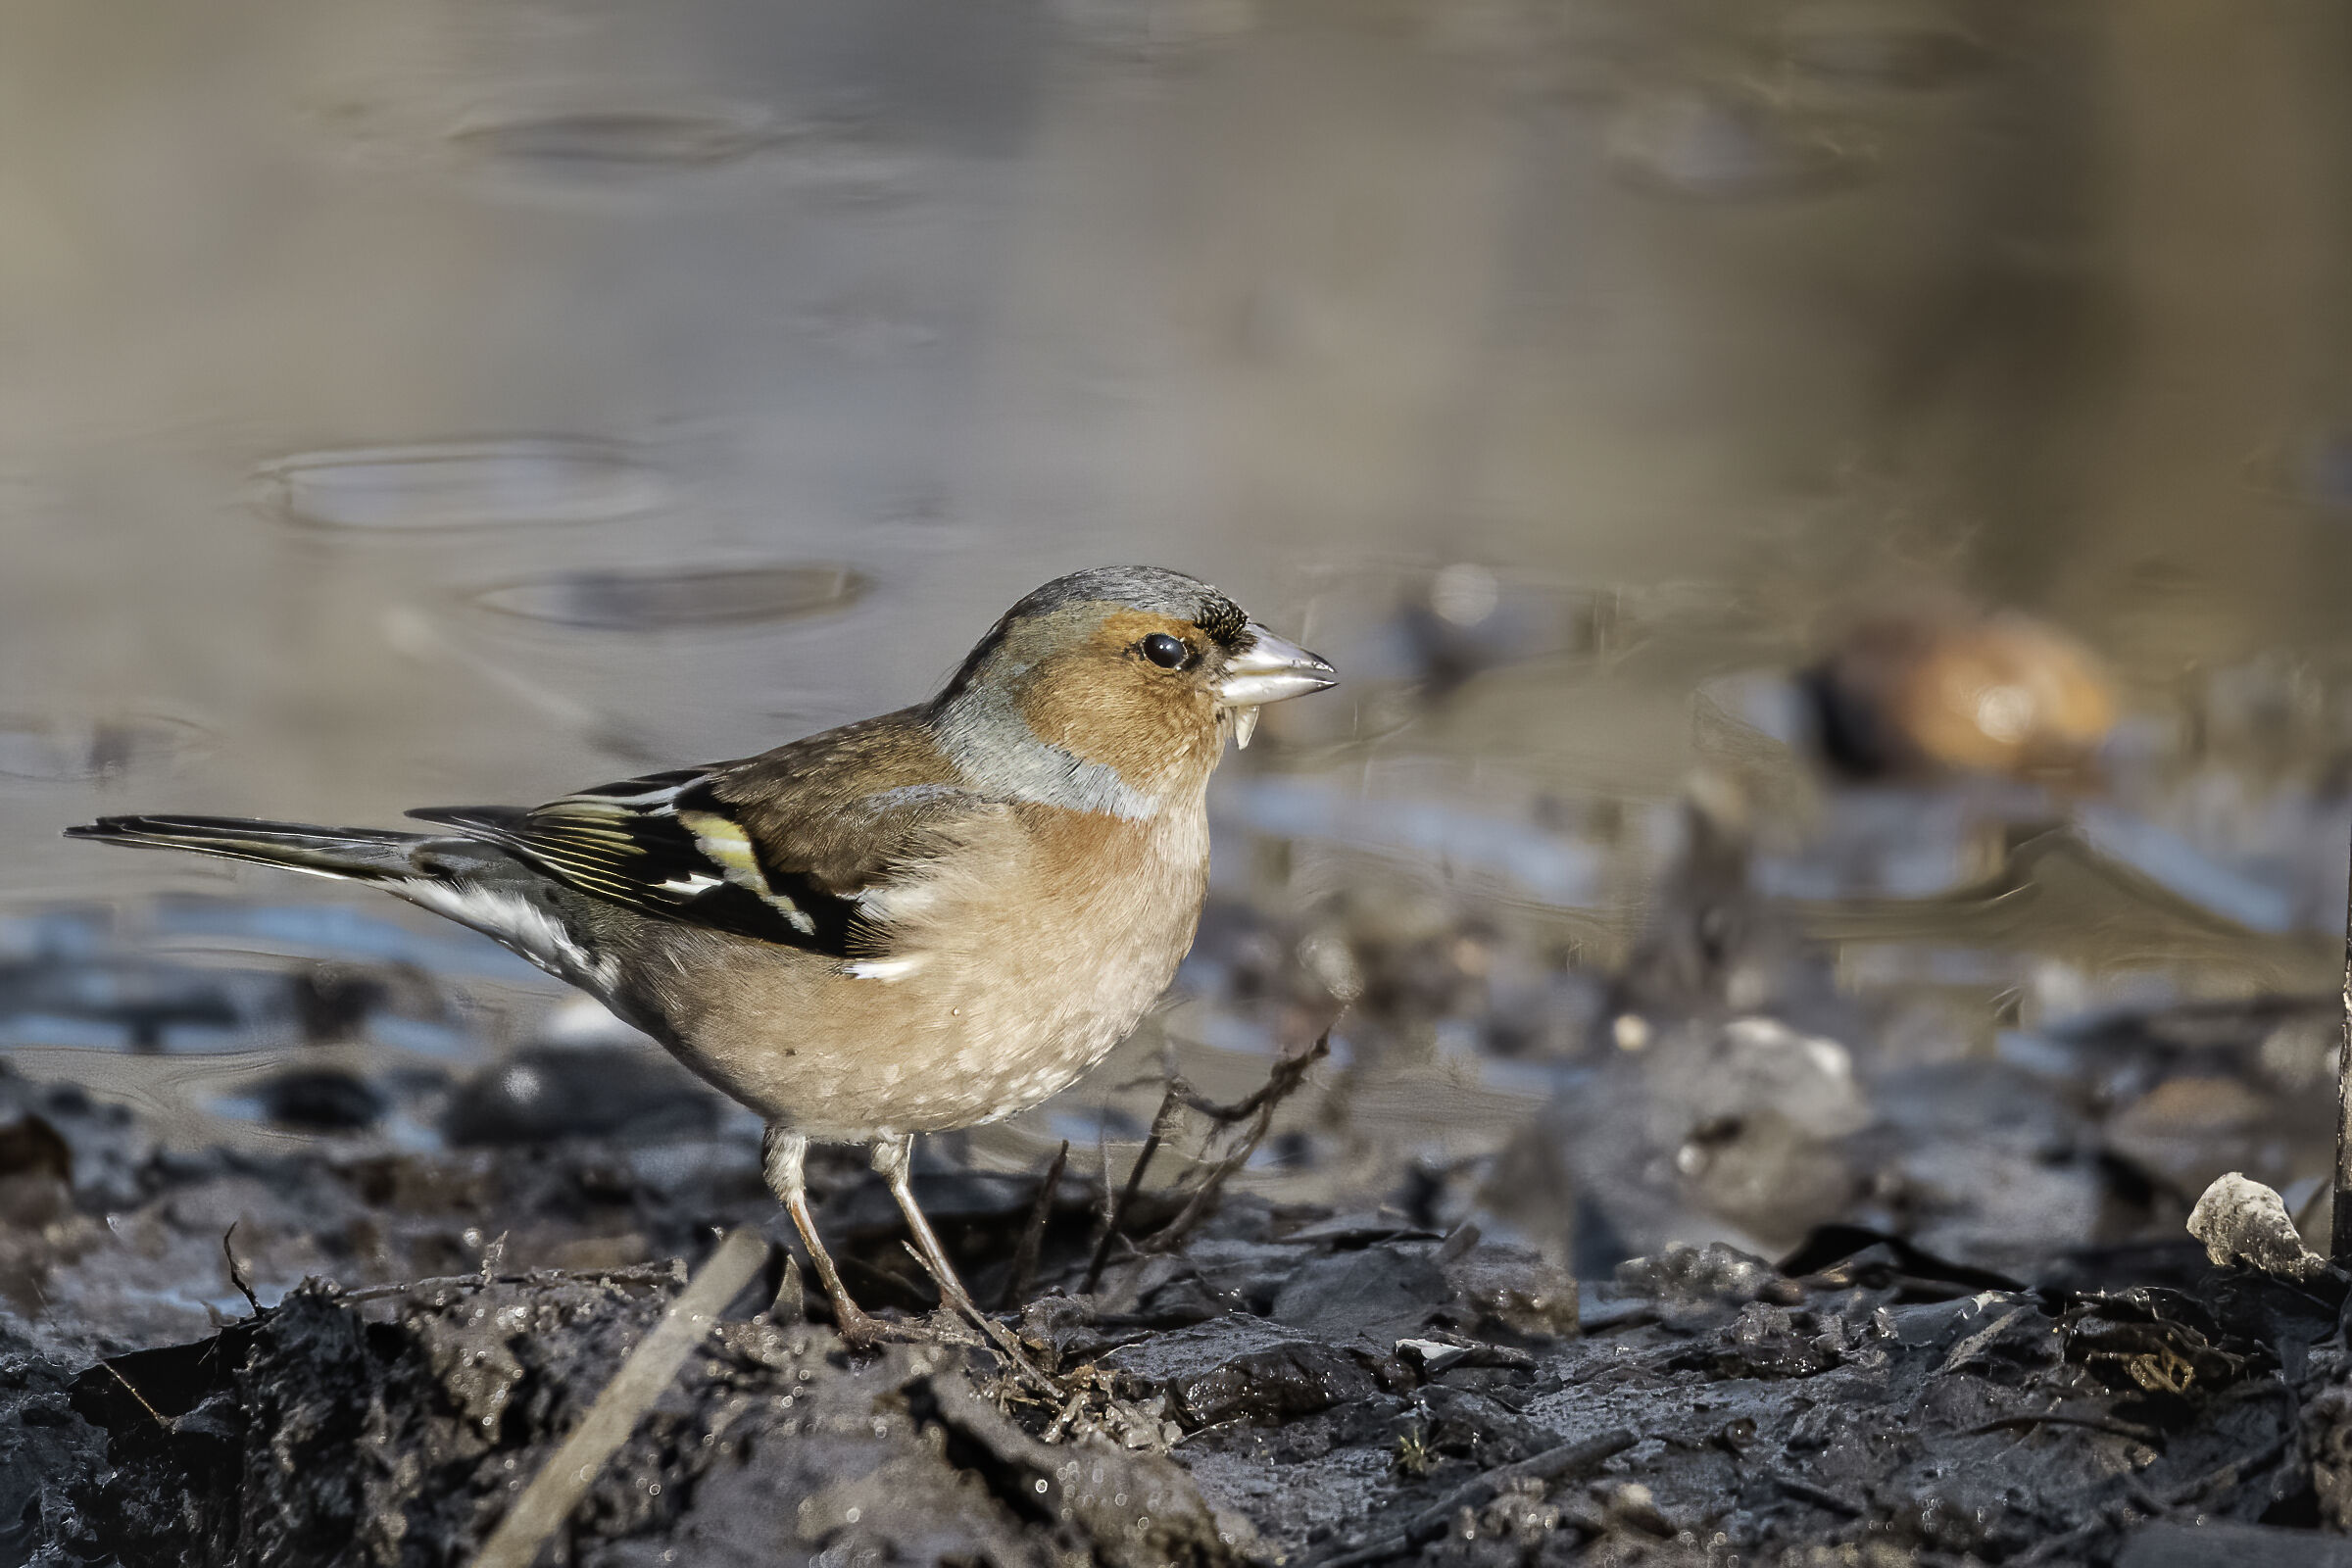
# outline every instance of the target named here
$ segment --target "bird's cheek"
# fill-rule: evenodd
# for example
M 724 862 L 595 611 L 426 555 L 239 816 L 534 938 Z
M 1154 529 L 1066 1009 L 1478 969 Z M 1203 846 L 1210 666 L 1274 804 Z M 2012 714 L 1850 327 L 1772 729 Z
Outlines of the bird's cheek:
M 1213 710 L 1197 693 L 1179 690 L 1134 689 L 1132 683 L 1114 679 L 1085 683 L 1039 683 L 1023 704 L 1024 715 L 1034 735 L 1086 760 L 1109 766 L 1131 780 L 1154 776 L 1214 734 Z

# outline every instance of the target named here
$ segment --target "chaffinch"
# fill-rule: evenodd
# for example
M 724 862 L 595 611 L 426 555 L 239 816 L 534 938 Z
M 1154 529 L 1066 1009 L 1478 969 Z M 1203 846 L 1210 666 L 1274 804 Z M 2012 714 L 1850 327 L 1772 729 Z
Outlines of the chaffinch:
M 868 1143 L 926 1262 L 959 1307 L 970 1303 L 911 1194 L 907 1166 L 913 1135 L 985 1123 L 1033 1105 L 1069 1084 L 1126 1035 L 1169 981 L 1194 936 L 1208 871 L 1205 785 L 1229 736 L 1246 746 L 1261 706 L 1334 685 L 1331 665 L 1258 625 L 1214 587 L 1164 568 L 1106 567 L 1062 576 L 1016 603 L 932 700 L 732 761 L 649 775 L 565 795 L 538 807 L 416 809 L 430 834 L 166 814 L 108 817 L 67 835 L 241 858 L 371 885 L 475 929 L 598 999 L 765 1120 L 764 1173 L 804 1240 L 846 1338 L 869 1343 L 887 1330 L 851 1301 L 810 1219 L 802 1176 L 809 1140 Z

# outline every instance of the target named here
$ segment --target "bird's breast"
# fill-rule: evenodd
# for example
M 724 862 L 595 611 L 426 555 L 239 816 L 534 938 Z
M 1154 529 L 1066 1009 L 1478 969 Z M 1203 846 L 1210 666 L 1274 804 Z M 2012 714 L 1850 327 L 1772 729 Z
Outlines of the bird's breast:
M 1173 811 L 1142 822 L 1024 806 L 999 840 L 970 843 L 875 899 L 876 950 L 846 964 L 816 963 L 801 953 L 743 967 L 691 1002 L 689 1026 L 670 1031 L 678 1054 L 762 1114 L 819 1137 L 851 1138 L 969 1126 L 1013 1113 L 1059 1091 L 1123 1038 L 1166 986 L 1194 937 L 1207 876 L 1205 813 Z

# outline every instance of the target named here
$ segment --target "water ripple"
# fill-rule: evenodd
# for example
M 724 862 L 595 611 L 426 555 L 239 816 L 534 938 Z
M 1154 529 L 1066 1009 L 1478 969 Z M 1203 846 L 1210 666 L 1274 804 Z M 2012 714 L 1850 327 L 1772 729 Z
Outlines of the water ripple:
M 494 588 L 478 594 L 474 602 L 500 612 L 564 626 L 599 630 L 651 631 L 793 618 L 841 608 L 863 596 L 867 579 L 846 567 L 831 565 L 758 565 L 655 569 L 571 570 Z
M 667 489 L 658 471 L 622 448 L 603 443 L 558 438 L 519 438 L 466 443 L 438 443 L 321 451 L 287 457 L 257 470 L 272 510 L 289 521 L 318 527 L 391 530 L 589 522 L 638 514 L 660 508 Z
M 462 150 L 489 160 L 580 172 L 676 167 L 705 167 L 738 160 L 777 141 L 779 131 L 764 109 L 723 104 L 679 109 L 646 108 L 585 109 L 478 116 L 460 123 L 449 136 Z
M 75 782 L 111 779 L 133 773 L 167 773 L 210 748 L 208 732 L 191 722 L 150 714 L 66 718 L 0 715 L 0 777 L 46 782 Z

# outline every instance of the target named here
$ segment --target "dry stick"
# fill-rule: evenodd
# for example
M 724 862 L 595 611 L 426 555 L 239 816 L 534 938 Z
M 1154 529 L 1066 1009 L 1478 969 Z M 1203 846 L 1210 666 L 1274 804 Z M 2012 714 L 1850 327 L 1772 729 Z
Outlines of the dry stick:
M 1064 1140 L 1049 1167 L 1041 1184 L 1013 1257 L 1010 1271 L 999 1304 L 1004 1308 L 1016 1307 L 1026 1298 L 1035 1282 L 1035 1274 L 1054 1201 L 1066 1167 L 1070 1145 Z
M 548 1537 L 564 1523 L 602 1469 L 706 1336 L 717 1314 L 758 1272 L 767 1256 L 766 1243 L 754 1227 L 741 1227 L 727 1236 L 710 1258 L 633 1349 L 575 1429 L 567 1435 L 498 1524 L 474 1561 L 474 1568 L 529 1568 Z
M 2117 1437 L 2148 1446 L 2162 1440 L 2160 1434 L 2152 1429 L 2107 1419 L 2052 1412 L 2034 1413 L 2030 1412 L 2001 1417 L 1966 1430 L 1959 1436 L 1970 1437 L 2004 1431 L 2027 1431 L 2045 1426 L 2062 1426 L 2096 1432 Z
M 1330 1034 L 1328 1028 L 1307 1051 L 1278 1062 L 1264 1085 L 1250 1098 L 1233 1106 L 1217 1106 L 1187 1093 L 1187 1103 L 1225 1124 L 1254 1114 L 1252 1125 L 1244 1140 L 1208 1173 L 1177 1217 L 1140 1246 L 1142 1250 L 1161 1253 L 1174 1248 L 1212 1211 L 1227 1180 L 1249 1160 L 1262 1142 L 1280 1102 L 1302 1083 L 1309 1068 L 1328 1054 Z
M 418 1281 L 372 1286 L 337 1293 L 337 1298 L 349 1303 L 429 1292 L 481 1289 L 491 1285 L 531 1285 L 581 1284 L 602 1286 L 682 1284 L 686 1277 L 681 1260 L 672 1259 L 658 1263 L 602 1269 L 547 1270 L 494 1275 L 486 1280 L 481 1274 L 436 1277 Z
M 112 1362 L 101 1362 L 115 1379 L 165 1431 L 170 1432 L 172 1426 Z
M 1261 1087 L 1240 1102 L 1225 1106 L 1204 1099 L 1181 1077 L 1171 1077 L 1162 1103 L 1118 1200 L 1111 1211 L 1089 1265 L 1081 1295 L 1095 1292 L 1122 1220 L 1138 1194 L 1146 1167 L 1158 1149 L 1175 1130 L 1178 1112 L 1189 1107 L 1225 1126 L 1255 1116 L 1256 1122 L 1239 1150 L 1215 1166 L 1176 1218 L 1143 1245 L 1143 1250 L 1164 1251 L 1183 1239 L 1210 1210 L 1226 1180 L 1254 1152 L 1270 1125 L 1274 1108 L 1302 1083 L 1309 1068 L 1327 1055 L 1334 1019 L 1307 1051 L 1278 1060 Z
M 1768 1468 L 1762 1472 L 1764 1479 L 1787 1494 L 1846 1518 L 1859 1518 L 1866 1512 L 1866 1508 L 1836 1493 L 1793 1475 Z
M 1112 1245 L 1119 1234 L 1120 1224 L 1139 1192 L 1145 1171 L 1161 1144 L 1174 1130 L 1175 1120 L 1191 1092 L 1179 1079 L 1171 1082 L 1126 1183 L 1109 1211 L 1083 1281 L 1080 1294 L 1091 1295 L 1097 1290 Z
M 1181 1093 L 1187 1105 L 1220 1123 L 1232 1124 L 1272 1106 L 1290 1095 L 1303 1082 L 1307 1069 L 1328 1054 L 1332 1027 L 1327 1027 L 1307 1051 L 1278 1059 L 1264 1084 L 1245 1100 L 1231 1105 L 1220 1105 L 1198 1095 L 1181 1079 L 1175 1080 L 1171 1091 Z
M 257 1314 L 263 1310 L 254 1291 L 244 1275 L 232 1250 L 231 1243 L 238 1222 L 233 1221 L 222 1235 L 221 1246 L 231 1283 L 248 1301 L 252 1311 Z
M 2330 1240 L 2330 1259 L 2339 1267 L 2352 1266 L 2352 875 L 2348 875 L 2347 892 L 2345 972 L 2341 996 L 2342 1027 L 2338 1068 L 2338 1108 Z
M 1184 1208 L 1160 1230 L 1137 1244 L 1138 1252 L 1161 1253 L 1175 1249 L 1213 1209 L 1229 1177 L 1254 1153 L 1270 1124 L 1274 1107 L 1268 1104 L 1259 1110 L 1249 1133 L 1224 1158 L 1214 1165 L 1189 1198 Z
M 1562 1445 L 1517 1463 L 1494 1469 L 1460 1486 L 1410 1519 L 1397 1532 L 1333 1555 L 1309 1559 L 1312 1568 L 1352 1568 L 1399 1555 L 1444 1534 L 1461 1508 L 1479 1509 L 1523 1480 L 1548 1484 L 1600 1464 L 1638 1442 L 1635 1432 L 1617 1428 L 1584 1441 Z

